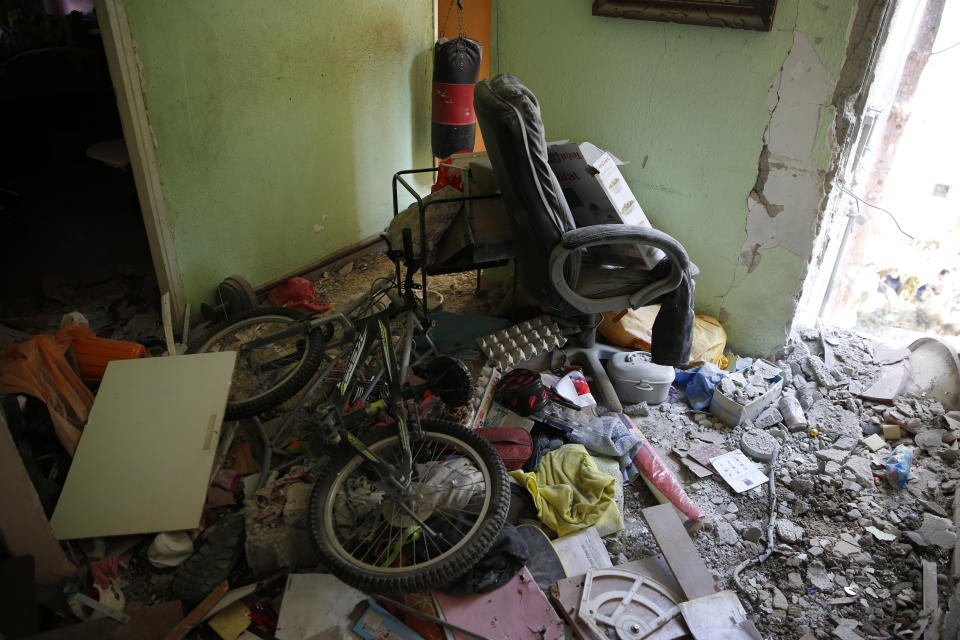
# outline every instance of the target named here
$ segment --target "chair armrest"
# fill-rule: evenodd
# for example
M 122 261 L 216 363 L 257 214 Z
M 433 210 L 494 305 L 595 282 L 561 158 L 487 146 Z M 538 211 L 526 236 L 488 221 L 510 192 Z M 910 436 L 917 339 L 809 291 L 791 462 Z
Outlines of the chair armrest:
M 661 231 L 652 228 L 618 224 L 602 224 L 573 229 L 564 233 L 559 244 L 552 252 L 549 267 L 551 280 L 557 290 L 572 306 L 585 313 L 594 313 L 621 308 L 638 308 L 680 286 L 684 273 L 692 266 L 684 248 L 676 239 Z M 586 298 L 578 294 L 569 286 L 564 275 L 564 264 L 570 254 L 580 249 L 593 246 L 619 244 L 641 244 L 659 248 L 666 254 L 670 267 L 669 275 L 650 283 L 631 294 L 600 299 Z

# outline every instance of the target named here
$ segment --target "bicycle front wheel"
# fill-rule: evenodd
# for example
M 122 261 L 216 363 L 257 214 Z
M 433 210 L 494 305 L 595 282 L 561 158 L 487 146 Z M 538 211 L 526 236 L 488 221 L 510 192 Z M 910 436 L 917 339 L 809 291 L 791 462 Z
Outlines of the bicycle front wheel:
M 452 583 L 483 557 L 493 544 L 504 523 L 509 503 L 508 477 L 501 458 L 488 442 L 461 426 L 446 421 L 423 420 L 423 438 L 413 444 L 413 475 L 405 492 L 394 489 L 378 474 L 376 466 L 348 445 L 325 468 L 312 493 L 308 514 L 312 537 L 325 564 L 337 577 L 361 590 L 382 593 L 409 593 L 441 587 Z M 402 451 L 396 426 L 387 424 L 366 437 L 371 453 L 399 468 Z
M 305 321 L 307 314 L 294 309 L 281 307 L 265 307 L 248 311 L 225 323 L 215 326 L 190 349 L 191 353 L 237 351 L 237 357 L 224 417 L 231 420 L 257 415 L 291 398 L 302 388 L 316 371 L 322 359 L 326 342 L 321 329 L 284 338 L 253 348 L 246 346 L 252 341 Z

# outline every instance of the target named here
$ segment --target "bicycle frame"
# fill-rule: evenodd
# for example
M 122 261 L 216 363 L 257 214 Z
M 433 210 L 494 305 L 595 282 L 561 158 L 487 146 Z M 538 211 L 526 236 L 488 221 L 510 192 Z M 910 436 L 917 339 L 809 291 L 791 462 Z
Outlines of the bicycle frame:
M 408 374 L 412 362 L 414 337 L 418 332 L 426 335 L 419 313 L 419 303 L 399 294 L 395 283 L 378 285 L 349 307 L 346 312 L 308 320 L 303 327 L 292 327 L 257 340 L 265 345 L 283 335 L 288 337 L 334 321 L 344 325 L 344 337 L 332 346 L 342 345 L 349 341 L 355 341 L 346 356 L 332 359 L 297 402 L 275 434 L 271 443 L 276 453 L 285 453 L 277 446 L 292 423 L 295 415 L 338 365 L 343 364 L 342 376 L 335 386 L 334 395 L 317 414 L 317 427 L 330 442 L 348 445 L 379 467 L 381 476 L 397 482 L 397 489 L 404 489 L 412 474 L 412 444 L 421 433 L 417 414 L 410 420 L 404 400 L 420 390 L 420 385 L 412 389 L 406 389 Z M 354 433 L 355 427 L 380 412 L 386 412 L 397 424 L 402 452 L 402 469 L 396 469 L 371 452 Z M 366 362 L 371 350 L 380 343 L 380 368 L 366 387 L 361 389 L 360 398 L 366 399 L 385 375 L 388 396 L 353 412 L 341 413 L 338 408 L 348 405 L 356 392 L 361 362 Z M 390 307 L 350 323 L 345 316 L 381 294 L 390 300 Z M 400 317 L 402 326 L 400 356 L 394 353 L 391 320 Z M 426 336 L 430 348 L 416 359 L 416 363 L 435 355 L 436 350 L 430 338 Z
M 380 403 L 377 409 L 381 407 L 396 421 L 403 455 L 401 477 L 408 480 L 411 476 L 412 462 L 411 432 L 407 417 L 403 391 L 412 343 L 412 335 L 404 331 L 403 355 L 399 367 L 393 352 L 389 320 L 392 313 L 389 309 L 363 319 L 355 344 L 347 360 L 343 376 L 337 387 L 335 406 L 343 406 L 353 386 L 358 365 L 366 359 L 374 343 L 379 341 L 381 348 L 381 359 L 387 379 L 388 392 L 386 401 Z M 338 430 L 342 438 L 367 458 L 379 465 L 384 465 L 347 427 L 341 415 L 341 421 Z M 415 318 L 413 313 L 407 310 L 405 319 L 408 329 Z M 419 436 L 418 420 L 413 432 Z

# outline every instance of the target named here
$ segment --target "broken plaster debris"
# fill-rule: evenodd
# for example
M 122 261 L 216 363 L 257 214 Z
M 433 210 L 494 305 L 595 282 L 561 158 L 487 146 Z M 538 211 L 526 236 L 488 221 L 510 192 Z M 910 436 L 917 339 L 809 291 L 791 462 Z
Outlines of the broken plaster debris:
M 719 589 L 732 588 L 733 568 L 770 550 L 770 561 L 744 567 L 741 580 L 752 604 L 750 615 L 766 639 L 911 637 L 931 621 L 923 607 L 929 581 L 923 582 L 923 567 L 934 567 L 940 604 L 951 602 L 951 553 L 956 544 L 957 525 L 947 517 L 960 476 L 954 459 L 944 454 L 956 439 L 957 425 L 946 417 L 941 403 L 924 395 L 903 394 L 890 406 L 859 398 L 858 389 L 868 388 L 881 372 L 883 361 L 869 341 L 852 334 L 836 333 L 831 340 L 833 364 L 828 365 L 819 331 L 797 331 L 773 360 L 784 379 L 784 392 L 795 392 L 816 435 L 806 428 L 791 432 L 782 422 L 785 416 L 772 406 L 752 421 L 731 428 L 709 413 L 690 411 L 680 395 L 660 405 L 628 407 L 627 411 L 696 504 L 707 514 L 701 532 L 690 538 Z M 248 504 L 247 565 L 265 570 L 279 566 L 312 568 L 316 561 L 306 533 L 305 516 L 310 484 L 290 485 L 280 522 L 258 523 Z M 711 455 L 739 450 L 745 433 L 756 443 L 778 444 L 778 460 L 771 475 L 777 479 L 772 546 L 768 534 L 771 519 L 769 493 L 764 487 L 737 493 L 708 468 Z M 625 491 L 624 531 L 603 540 L 612 560 L 618 564 L 658 553 L 657 545 L 639 515 L 642 508 L 657 502 L 641 483 L 635 483 Z M 889 448 L 904 444 L 913 451 L 914 459 L 902 490 L 887 485 L 884 466 L 891 449 L 870 450 L 863 438 L 881 432 Z M 126 597 L 143 594 L 128 586 Z M 699 461 L 700 475 L 686 458 Z M 769 464 L 759 464 L 764 474 L 770 473 Z
M 938 563 L 940 602 L 948 602 L 951 586 L 946 579 L 957 528 L 925 502 L 950 512 L 950 500 L 960 481 L 960 471 L 951 460 L 924 452 L 901 425 L 909 424 L 916 433 L 945 428 L 943 407 L 934 399 L 906 394 L 892 407 L 857 397 L 858 389 L 868 388 L 880 374 L 883 362 L 874 355 L 874 343 L 855 334 L 835 331 L 834 368 L 823 365 L 821 333 L 811 329 L 795 333 L 773 361 L 784 371 L 785 391 L 795 391 L 818 435 L 811 437 L 807 429 L 791 432 L 762 414 L 754 421 L 730 428 L 711 415 L 692 411 L 674 403 L 649 408 L 648 415 L 633 418 L 653 446 L 662 453 L 674 450 L 692 453 L 702 446 L 700 433 L 722 434 L 714 443 L 719 450 L 735 450 L 746 431 L 757 430 L 783 437 L 776 474 L 778 495 L 775 556 L 765 564 L 745 567 L 740 578 L 758 606 L 750 613 L 764 637 L 792 639 L 837 637 L 836 628 L 850 638 L 911 636 L 921 626 L 922 559 Z M 694 543 L 721 588 L 732 587 L 731 572 L 742 560 L 756 557 L 766 549 L 767 489 L 735 494 L 717 475 L 698 477 L 672 457 L 663 456 L 695 502 L 707 513 L 705 532 L 694 537 Z M 605 541 L 613 558 L 622 553 L 629 559 L 656 552 L 656 546 L 634 512 L 647 503 L 633 491 L 626 491 L 625 532 Z M 897 443 L 914 449 L 914 459 L 904 488 L 897 490 L 885 482 L 884 461 Z M 862 441 L 869 433 L 883 433 L 887 448 L 872 451 Z M 922 524 L 936 541 L 926 540 Z

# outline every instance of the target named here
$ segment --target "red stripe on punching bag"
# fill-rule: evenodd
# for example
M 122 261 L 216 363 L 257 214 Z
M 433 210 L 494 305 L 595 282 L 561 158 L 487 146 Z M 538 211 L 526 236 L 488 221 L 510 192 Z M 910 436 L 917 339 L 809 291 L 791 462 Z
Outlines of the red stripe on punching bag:
M 432 121 L 437 124 L 456 126 L 470 125 L 476 122 L 473 106 L 474 84 L 458 84 L 433 82 L 432 101 Z

